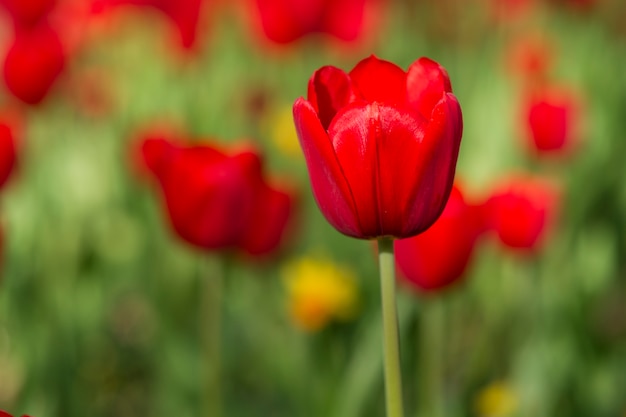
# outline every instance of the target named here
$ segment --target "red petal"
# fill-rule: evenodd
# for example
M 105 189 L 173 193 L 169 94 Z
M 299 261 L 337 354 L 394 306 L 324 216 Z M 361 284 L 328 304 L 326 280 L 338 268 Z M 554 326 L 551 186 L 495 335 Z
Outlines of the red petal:
M 308 90 L 308 99 L 316 110 L 324 128 L 327 129 L 337 112 L 342 108 L 358 99 L 358 94 L 349 76 L 341 69 L 331 66 L 325 66 L 316 71 L 309 81 Z
M 336 156 L 330 140 L 315 111 L 311 104 L 300 97 L 295 103 L 293 108 L 295 125 L 302 149 L 306 160 L 314 196 L 320 209 L 328 221 L 340 232 L 353 237 L 363 237 L 356 214 L 353 196 Z
M 421 152 L 420 144 L 424 134 L 425 123 L 418 114 L 388 106 L 373 103 L 362 106 L 355 106 L 348 108 L 337 116 L 329 131 L 339 160 L 354 196 L 359 220 L 364 233 L 368 238 L 386 235 L 405 237 L 406 221 L 409 215 L 407 205 L 415 193 L 416 178 L 414 173 L 419 167 Z
M 415 175 L 419 182 L 413 189 L 415 193 L 406 203 L 409 210 L 406 224 L 405 235 L 413 235 L 424 231 L 437 219 L 444 207 L 452 187 L 462 134 L 462 116 L 460 107 L 454 95 L 447 93 L 444 97 L 433 109 L 432 118 L 427 126 L 418 159 L 415 165 L 417 171 Z
M 284 192 L 273 189 L 264 184 L 259 191 L 255 208 L 249 226 L 243 239 L 242 245 L 247 252 L 252 255 L 262 255 L 270 252 L 277 248 L 284 234 L 292 209 L 292 199 L 290 195 Z
M 429 120 L 433 109 L 442 97 L 444 93 L 452 91 L 448 75 L 445 69 L 437 63 L 427 58 L 423 57 L 413 63 L 408 70 L 406 86 L 409 104 L 423 115 L 422 116 Z
M 356 40 L 363 31 L 364 15 L 366 0 L 334 0 L 331 6 L 325 7 L 321 30 L 335 36 L 340 39 L 346 41 L 351 41 Z
M 370 102 L 378 102 L 392 104 L 402 104 L 406 102 L 407 98 L 406 83 L 407 77 L 405 72 L 399 67 L 391 62 L 379 59 L 372 55 L 358 63 L 350 73 L 350 77 L 363 98 Z

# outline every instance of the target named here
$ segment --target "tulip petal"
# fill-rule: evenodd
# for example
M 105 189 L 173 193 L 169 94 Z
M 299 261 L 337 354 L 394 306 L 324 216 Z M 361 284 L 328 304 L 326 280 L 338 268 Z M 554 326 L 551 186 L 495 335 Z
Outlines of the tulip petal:
M 338 230 L 347 235 L 355 237 L 361 237 L 362 233 L 356 214 L 354 198 L 347 182 L 327 133 L 321 123 L 312 105 L 300 97 L 294 104 L 294 121 L 302 149 L 306 160 L 314 196 L 321 211 L 329 222 Z
M 309 81 L 308 90 L 308 100 L 317 112 L 321 122 L 325 129 L 327 129 L 338 110 L 355 101 L 358 99 L 358 94 L 349 76 L 341 69 L 331 66 L 325 66 L 315 72 Z
M 357 39 L 363 30 L 363 26 L 366 3 L 366 0 L 344 0 L 340 1 L 333 1 L 331 6 L 327 7 L 323 10 L 324 14 L 320 29 L 344 41 L 353 41 Z
M 412 232 L 419 233 L 427 229 L 438 218 L 444 207 L 452 188 L 462 133 L 462 116 L 460 106 L 454 95 L 447 92 L 433 110 L 431 119 L 426 129 L 420 153 L 420 162 L 415 166 L 419 167 L 419 171 L 416 175 L 420 182 L 414 189 L 415 194 L 408 201 L 407 207 L 411 208 L 408 217 L 406 233 Z
M 425 121 L 416 113 L 390 106 L 374 104 L 356 105 L 347 108 L 338 115 L 328 131 L 339 160 L 353 193 L 360 223 L 366 236 L 373 237 L 384 235 L 403 236 L 406 228 L 404 220 L 408 217 L 408 203 L 412 198 L 417 180 L 413 173 L 422 161 L 421 139 L 424 135 Z
M 289 194 L 278 190 L 273 189 L 268 186 L 263 184 L 258 193 L 256 200 L 255 209 L 250 220 L 250 224 L 243 237 L 241 244 L 244 249 L 251 255 L 260 255 L 268 253 L 275 249 L 279 244 L 284 234 L 292 209 L 292 200 Z
M 381 60 L 373 55 L 358 63 L 352 70 L 349 75 L 364 99 L 370 102 L 376 101 L 381 103 L 396 104 L 404 104 L 407 99 L 407 93 L 406 89 L 407 77 L 403 69 L 388 61 Z
M 408 69 L 406 87 L 409 104 L 421 114 L 425 119 L 430 119 L 432 111 L 435 106 L 446 92 L 452 92 L 450 81 L 446 70 L 436 62 L 424 57 L 422 57 L 413 63 Z

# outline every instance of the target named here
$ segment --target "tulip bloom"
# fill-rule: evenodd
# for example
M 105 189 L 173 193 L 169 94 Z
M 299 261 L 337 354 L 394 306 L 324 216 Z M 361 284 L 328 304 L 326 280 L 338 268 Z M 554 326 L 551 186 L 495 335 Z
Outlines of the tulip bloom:
M 13 129 L 9 124 L 3 121 L 0 121 L 0 187 L 4 185 L 9 178 L 16 164 L 16 147 Z
M 499 185 L 486 202 L 484 207 L 488 221 L 488 228 L 497 234 L 501 243 L 510 248 L 524 250 L 533 250 L 538 248 L 555 213 L 559 198 L 556 188 L 552 185 L 543 180 L 526 177 L 514 177 Z
M 57 0 L 0 0 L 0 5 L 5 8 L 12 18 L 16 26 L 24 27 L 31 26 L 36 24 L 53 10 L 56 4 Z
M 477 237 L 481 231 L 481 226 L 474 214 L 474 207 L 467 204 L 459 187 L 455 186 L 441 216 L 430 228 L 421 234 L 414 237 L 395 241 L 396 262 L 400 271 L 407 282 L 422 291 L 434 291 L 450 285 L 462 277 L 472 255 Z
M 373 11 L 381 0 L 306 0 L 302 1 L 284 0 L 254 0 L 258 10 L 258 15 L 263 32 L 269 40 L 281 44 L 287 44 L 298 40 L 310 34 L 324 33 L 343 41 L 356 41 L 364 32 L 367 18 Z
M 201 11 L 201 8 L 204 2 L 203 0 L 93 0 L 92 8 L 94 12 L 98 13 L 113 7 L 126 5 L 151 7 L 163 13 L 178 29 L 182 46 L 189 49 L 193 46 L 196 40 Z
M 210 146 L 180 146 L 161 138 L 148 138 L 143 142 L 142 149 L 146 165 L 156 177 L 161 187 L 172 227 L 182 239 L 197 247 L 210 250 L 225 249 L 240 249 L 252 255 L 262 255 L 270 252 L 278 246 L 284 234 L 291 211 L 292 199 L 289 194 L 270 187 L 263 178 L 260 158 L 255 152 L 245 151 L 229 156 Z
M 524 113 L 527 124 L 528 135 L 533 146 L 538 152 L 551 152 L 560 151 L 572 146 L 575 139 L 575 121 L 577 117 L 577 104 L 573 95 L 567 91 L 554 88 L 541 88 L 530 93 L 524 105 Z
M 308 167 L 313 192 L 318 205 L 325 217 L 337 230 L 346 235 L 364 239 L 382 237 L 408 238 L 424 231 L 441 215 L 452 187 L 462 132 L 462 114 L 445 69 L 429 58 L 421 58 L 413 63 L 407 73 L 394 64 L 372 56 L 361 61 L 349 74 L 334 66 L 325 66 L 315 72 L 309 82 L 308 99 L 299 98 L 294 105 L 294 118 L 297 132 Z
M 5 82 L 9 90 L 15 97 L 28 104 L 35 105 L 42 101 L 64 68 L 66 59 L 64 49 L 57 32 L 48 25 L 43 22 L 31 28 L 17 30 L 14 41 L 9 48 L 4 62 L 3 73 Z

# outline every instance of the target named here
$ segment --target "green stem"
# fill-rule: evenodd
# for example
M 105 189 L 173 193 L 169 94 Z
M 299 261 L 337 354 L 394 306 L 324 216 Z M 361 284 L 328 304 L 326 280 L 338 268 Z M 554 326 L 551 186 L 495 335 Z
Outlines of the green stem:
M 398 323 L 396 305 L 396 289 L 393 239 L 382 237 L 378 239 L 381 286 L 382 309 L 383 323 L 384 364 L 387 417 L 403 417 L 402 384 L 400 366 Z
M 224 270 L 224 260 L 216 258 L 200 273 L 201 302 L 199 313 L 200 334 L 203 356 L 202 360 L 204 395 L 202 395 L 204 415 L 208 417 L 220 417 L 222 413 L 221 392 L 221 333 L 222 329 L 221 322 L 221 311 L 222 285 Z

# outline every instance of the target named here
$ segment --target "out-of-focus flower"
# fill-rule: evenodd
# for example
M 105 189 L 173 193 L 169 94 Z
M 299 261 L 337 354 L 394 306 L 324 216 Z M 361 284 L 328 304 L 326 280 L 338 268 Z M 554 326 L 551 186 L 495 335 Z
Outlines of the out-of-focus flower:
M 475 405 L 478 416 L 483 417 L 509 417 L 513 416 L 518 408 L 519 399 L 518 396 L 511 386 L 505 382 L 500 381 L 492 383 L 480 391 L 476 399 Z
M 7 120 L 0 115 L 0 188 L 6 183 L 14 169 L 16 164 L 17 157 L 15 131 L 15 125 L 11 120 Z
M 54 8 L 58 0 L 0 0 L 0 6 L 4 7 L 13 20 L 15 25 L 19 27 L 31 27 L 35 25 L 43 18 L 49 14 Z
M 196 42 L 202 7 L 205 2 L 202 0 L 93 0 L 92 9 L 94 13 L 101 13 L 120 6 L 144 6 L 153 8 L 164 14 L 176 27 L 179 33 L 181 45 L 188 49 L 193 47 Z
M 190 146 L 180 145 L 162 138 L 146 138 L 142 146 L 145 162 L 160 184 L 172 227 L 182 239 L 197 247 L 210 250 L 223 249 L 240 249 L 252 255 L 266 254 L 276 249 L 285 233 L 292 210 L 293 198 L 289 193 L 270 187 L 263 176 L 260 157 L 253 149 L 227 154 L 213 146 L 205 145 Z
M 477 239 L 483 228 L 479 218 L 475 214 L 475 209 L 466 202 L 460 189 L 457 184 L 453 189 L 444 211 L 434 224 L 426 231 L 414 237 L 395 241 L 396 261 L 399 269 L 406 282 L 416 287 L 422 291 L 434 291 L 450 285 L 462 277 L 470 260 Z
M 565 89 L 553 87 L 540 87 L 532 90 L 525 99 L 523 107 L 523 116 L 526 123 L 528 136 L 533 148 L 540 152 L 563 152 L 570 149 L 576 144 L 577 122 L 580 116 L 578 101 L 573 93 Z
M 512 73 L 520 76 L 526 81 L 533 83 L 544 79 L 553 62 L 553 48 L 548 40 L 544 36 L 536 35 L 528 35 L 515 40 L 508 46 L 506 54 L 506 65 L 508 70 Z
M 43 22 L 31 28 L 22 28 L 17 30 L 13 41 L 6 55 L 3 68 L 4 79 L 7 87 L 12 94 L 25 103 L 33 105 L 38 104 L 46 95 L 63 70 L 66 58 L 63 46 L 56 31 L 46 23 Z
M 532 250 L 538 248 L 549 227 L 554 220 L 559 202 L 559 193 L 556 185 L 551 183 L 544 179 L 534 178 L 527 176 L 514 176 L 500 183 L 484 205 L 485 215 L 488 222 L 488 228 L 497 234 L 502 244 L 513 249 Z
M 0 417 L 12 417 L 12 415 L 7 412 L 0 410 Z M 24 415 L 21 417 L 29 417 L 31 416 Z
M 299 1 L 285 0 L 248 0 L 255 3 L 256 9 L 250 14 L 258 14 L 258 19 L 263 33 L 270 41 L 280 44 L 288 44 L 308 35 L 315 34 L 326 34 L 343 41 L 355 41 L 365 34 L 373 31 L 376 24 L 375 19 L 379 17 L 382 4 L 385 0 L 303 0 Z M 251 4 L 250 9 L 254 9 Z
M 320 209 L 330 224 L 343 234 L 358 238 L 372 238 L 387 236 L 402 238 L 411 237 L 424 231 L 439 217 L 445 205 L 452 187 L 462 132 L 462 119 L 460 106 L 452 91 L 447 72 L 439 64 L 427 58 L 421 58 L 413 63 L 407 72 L 394 64 L 372 56 L 358 63 L 349 74 L 334 66 L 325 66 L 315 72 L 309 82 L 308 99 L 299 98 L 294 105 L 294 116 L 296 128 L 307 164 L 314 195 Z
M 289 297 L 289 309 L 293 320 L 296 325 L 306 331 L 316 331 L 321 329 L 333 320 L 345 321 L 354 317 L 357 309 L 357 288 L 354 273 L 350 270 L 327 260 L 305 257 L 288 263 L 283 269 L 282 273 Z
M 524 17 L 532 10 L 534 5 L 537 0 L 485 0 L 490 4 L 488 4 L 492 18 L 497 22 L 506 23 L 513 21 L 522 19 Z

